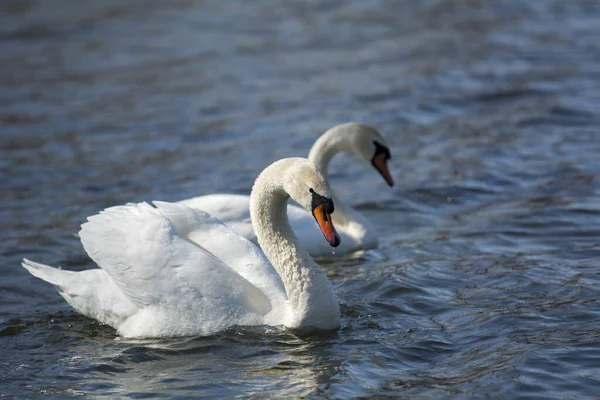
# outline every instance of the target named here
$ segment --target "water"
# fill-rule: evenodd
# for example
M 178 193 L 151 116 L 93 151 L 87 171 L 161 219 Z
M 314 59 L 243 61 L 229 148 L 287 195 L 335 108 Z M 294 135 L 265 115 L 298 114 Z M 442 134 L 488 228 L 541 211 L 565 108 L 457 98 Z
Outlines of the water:
M 167 2 L 6 1 L 0 7 L 0 201 L 0 395 L 14 398 L 96 396 L 135 398 L 231 397 L 236 396 L 337 398 L 387 396 L 413 398 L 596 398 L 600 390 L 600 137 L 600 5 L 595 1 L 420 1 L 194 2 L 179 0 Z M 165 341 L 120 341 L 113 330 L 75 314 L 53 289 L 18 266 L 22 256 L 76 271 L 93 267 L 75 235 L 81 222 L 104 207 L 129 201 L 176 200 L 213 192 L 248 193 L 255 175 L 267 164 L 280 157 L 304 155 L 321 132 L 348 119 L 376 125 L 392 147 L 391 168 L 397 185 L 391 190 L 371 167 L 348 155 L 336 157 L 331 168 L 333 187 L 374 222 L 382 240 L 379 250 L 322 261 L 341 302 L 342 326 L 338 333 L 299 338 L 285 332 L 261 328 L 233 329 L 213 336 Z

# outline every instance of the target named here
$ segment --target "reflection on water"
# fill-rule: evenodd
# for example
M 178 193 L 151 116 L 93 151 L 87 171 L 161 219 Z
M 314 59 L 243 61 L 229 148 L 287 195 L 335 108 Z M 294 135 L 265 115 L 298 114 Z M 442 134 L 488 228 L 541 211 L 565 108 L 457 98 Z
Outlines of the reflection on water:
M 598 261 L 600 253 L 600 143 L 599 139 L 600 4 L 595 1 L 494 2 L 452 1 L 386 2 L 190 2 L 186 0 L 82 3 L 71 0 L 52 1 L 5 1 L 0 14 L 0 204 L 0 351 L 0 393 L 9 397 L 100 395 L 112 397 L 238 396 L 309 397 L 393 396 L 447 398 L 487 397 L 595 398 L 600 390 Z M 75 235 L 86 216 L 108 206 L 135 200 L 177 200 L 213 192 L 248 193 L 259 170 L 278 157 L 305 155 L 320 132 L 348 119 L 376 125 L 392 147 L 391 169 L 398 186 L 389 190 L 372 170 L 349 155 L 337 156 L 331 168 L 333 188 L 368 216 L 380 232 L 380 249 L 350 256 L 319 260 L 332 281 L 341 303 L 342 327 L 338 333 L 301 338 L 274 328 L 233 329 L 210 337 L 134 342 L 116 338 L 114 331 L 73 313 L 52 287 L 28 275 L 18 264 L 23 256 L 76 271 L 93 267 Z

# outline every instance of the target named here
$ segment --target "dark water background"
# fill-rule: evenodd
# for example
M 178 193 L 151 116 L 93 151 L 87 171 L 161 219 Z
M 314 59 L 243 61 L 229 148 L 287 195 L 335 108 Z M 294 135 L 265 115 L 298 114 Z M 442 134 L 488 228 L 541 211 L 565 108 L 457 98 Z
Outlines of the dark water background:
M 597 398 L 600 394 L 600 35 L 600 1 L 288 1 L 42 1 L 2 1 L 0 13 L 0 396 L 14 398 L 85 396 L 163 398 L 252 396 L 334 398 L 387 396 L 413 398 Z M 329 126 L 351 120 L 373 124 L 385 134 L 393 150 L 392 169 L 398 185 L 390 190 L 375 172 L 349 155 L 339 156 L 332 167 L 334 189 L 369 216 L 380 231 L 381 249 L 321 263 L 335 285 L 343 313 L 340 332 L 303 339 L 276 330 L 235 329 L 209 337 L 164 341 L 131 342 L 115 339 L 115 331 L 75 314 L 50 285 L 32 277 L 18 265 L 22 256 L 75 271 L 92 267 L 75 234 L 86 216 L 108 206 L 136 200 L 175 200 L 215 192 L 248 193 L 255 176 L 271 161 L 286 156 L 306 155 L 314 139 Z

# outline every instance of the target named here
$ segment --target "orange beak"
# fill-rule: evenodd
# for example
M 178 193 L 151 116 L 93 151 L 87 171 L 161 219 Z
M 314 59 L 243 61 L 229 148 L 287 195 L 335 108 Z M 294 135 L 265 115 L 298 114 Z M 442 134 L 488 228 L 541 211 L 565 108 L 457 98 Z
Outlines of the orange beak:
M 372 163 L 388 184 L 391 188 L 394 184 L 394 181 L 392 177 L 388 168 L 387 162 L 387 158 L 386 154 L 381 153 L 376 156 L 372 159 Z
M 317 205 L 312 212 L 314 217 L 318 224 L 325 238 L 332 247 L 336 247 L 340 245 L 341 239 L 334 226 L 332 221 L 331 216 L 327 211 L 327 207 L 325 203 Z

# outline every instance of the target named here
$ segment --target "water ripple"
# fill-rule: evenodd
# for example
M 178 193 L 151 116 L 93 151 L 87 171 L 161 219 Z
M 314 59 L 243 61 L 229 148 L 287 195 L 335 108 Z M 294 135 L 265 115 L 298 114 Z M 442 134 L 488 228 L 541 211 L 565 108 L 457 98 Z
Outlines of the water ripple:
M 0 385 L 3 395 L 17 398 L 94 396 L 144 398 L 239 397 L 382 398 L 595 398 L 600 391 L 599 304 L 600 142 L 597 138 L 600 81 L 599 8 L 597 1 L 493 2 L 452 1 L 392 2 L 292 2 L 288 3 L 153 1 L 125 4 L 112 0 L 91 4 L 66 0 L 61 2 L 9 1 L 0 15 L 1 66 L 0 83 L 0 167 L 1 181 L 0 302 Z M 74 313 L 52 287 L 32 277 L 18 266 L 23 256 L 76 271 L 94 267 L 75 234 L 86 217 L 110 205 L 143 200 L 175 200 L 213 192 L 249 193 L 255 175 L 271 160 L 306 154 L 319 133 L 349 119 L 373 124 L 383 132 L 392 150 L 391 168 L 397 187 L 387 188 L 371 168 L 350 155 L 338 155 L 330 167 L 334 190 L 368 216 L 379 232 L 380 248 L 347 256 L 320 260 L 341 302 L 342 326 L 339 331 L 307 336 L 272 327 L 235 328 L 205 337 L 137 341 L 118 338 L 115 331 Z

